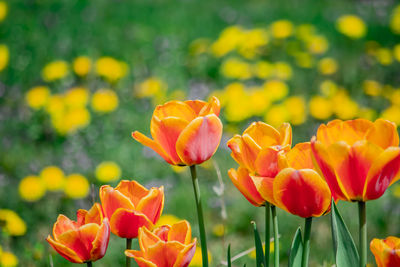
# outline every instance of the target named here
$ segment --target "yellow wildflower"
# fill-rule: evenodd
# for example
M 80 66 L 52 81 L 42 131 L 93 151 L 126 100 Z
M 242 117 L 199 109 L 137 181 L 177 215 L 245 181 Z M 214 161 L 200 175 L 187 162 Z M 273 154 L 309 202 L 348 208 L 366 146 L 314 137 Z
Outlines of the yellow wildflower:
M 326 75 L 330 75 L 336 73 L 336 72 L 338 68 L 338 64 L 336 60 L 333 58 L 328 57 L 321 59 L 318 63 L 318 70 L 321 74 Z
M 126 75 L 128 71 L 128 66 L 125 62 L 119 61 L 111 57 L 102 57 L 96 61 L 96 71 L 99 75 L 103 77 L 110 82 L 115 82 L 126 76 Z
M 65 94 L 64 99 L 65 103 L 68 107 L 75 108 L 81 108 L 85 107 L 88 101 L 89 95 L 89 91 L 87 88 L 81 87 L 76 87 L 69 89 Z
M 156 227 L 159 227 L 163 225 L 172 225 L 182 220 L 174 215 L 170 214 L 163 214 L 163 216 L 162 214 L 157 222 Z M 182 169 L 184 169 L 183 167 Z
M 163 94 L 166 92 L 167 88 L 167 84 L 163 81 L 160 79 L 156 77 L 149 77 L 149 78 L 145 80 L 139 84 L 135 86 L 135 96 L 139 98 L 149 98 L 155 96 L 159 94 Z
M 253 67 L 253 71 L 256 77 L 260 78 L 261 79 L 265 79 L 271 77 L 271 76 L 273 73 L 273 65 L 266 61 L 258 61 Z
M 29 107 L 33 108 L 34 109 L 39 109 L 46 106 L 50 96 L 50 90 L 48 87 L 44 86 L 38 86 L 30 89 L 25 95 L 25 100 Z
M 0 222 L 2 222 L 2 229 L 8 234 L 12 236 L 21 236 L 25 234 L 27 230 L 27 227 L 25 222 L 18 214 L 11 210 L 5 209 L 0 209 Z
M 270 105 L 270 99 L 267 92 L 262 88 L 257 88 L 253 89 L 249 89 L 249 101 L 251 104 L 251 113 L 254 115 L 262 115 Z
M 310 24 L 302 24 L 296 27 L 296 34 L 297 38 L 306 42 L 310 40 L 314 35 L 316 31 L 316 29 L 314 25 Z
M 331 80 L 324 80 L 320 85 L 319 87 L 320 91 L 323 95 L 327 97 L 331 97 L 335 95 L 337 93 L 338 89 L 338 87 L 336 83 L 335 83 Z
M 77 130 L 85 127 L 89 124 L 90 120 L 90 112 L 85 108 L 72 108 L 74 109 L 69 109 L 65 114 L 63 120 L 63 122 L 67 130 L 67 132 L 71 133 L 76 131 Z
M 222 63 L 221 68 L 221 72 L 225 77 L 229 78 L 245 80 L 251 78 L 252 76 L 251 65 L 246 62 L 236 58 L 229 58 Z
M 367 29 L 365 24 L 363 20 L 359 17 L 355 15 L 343 15 L 337 19 L 336 23 L 336 27 L 339 32 L 353 39 L 356 39 L 364 37 Z
M 197 246 L 193 257 L 189 265 L 189 267 L 199 267 L 203 266 L 202 263 L 202 254 L 201 247 L 199 246 Z M 210 265 L 212 262 L 212 255 L 210 251 L 208 251 L 208 259 Z
M 293 73 L 291 65 L 285 62 L 276 62 L 274 65 L 274 76 L 279 79 L 286 80 L 290 80 L 291 76 L 292 78 L 292 73 Z
M 289 122 L 294 125 L 299 125 L 304 123 L 306 119 L 306 104 L 304 98 L 299 96 L 292 96 L 284 100 L 284 103 L 283 103 L 286 107 L 286 109 L 289 114 Z
M 383 65 L 388 65 L 392 64 L 393 60 L 392 54 L 390 49 L 386 48 L 379 48 L 375 56 L 379 63 Z
M 73 62 L 73 69 L 74 71 L 77 75 L 82 77 L 88 75 L 88 74 L 90 71 L 92 66 L 92 62 L 90 58 L 86 56 L 80 56 L 76 58 L 75 58 Z
M 224 112 L 225 116 L 228 121 L 237 122 L 249 118 L 252 114 L 251 104 L 249 100 L 249 95 L 245 91 L 244 85 L 240 83 L 234 82 L 236 83 L 232 83 L 225 87 L 225 92 L 226 104 Z
M 64 189 L 65 194 L 69 197 L 75 199 L 83 198 L 87 196 L 89 192 L 89 183 L 88 181 L 83 175 L 79 174 L 72 174 L 68 176 L 67 176 Z
M 357 103 L 348 96 L 346 91 L 342 90 L 339 90 L 333 98 L 333 105 L 334 111 L 336 115 L 339 119 L 346 120 L 354 118 L 358 115 L 359 107 Z
M 400 62 L 400 44 L 398 44 L 394 46 L 393 51 L 393 55 L 395 59 L 399 62 Z
M 45 195 L 46 189 L 44 185 L 42 180 L 39 177 L 31 175 L 24 178 L 20 181 L 19 186 L 19 194 L 23 200 L 30 202 L 32 202 L 36 201 L 40 199 Z
M 2 267 L 13 267 L 17 266 L 19 262 L 18 259 L 13 253 L 4 251 L 3 252 L 0 257 L 0 262 Z
M 68 73 L 68 68 L 69 70 L 68 63 L 66 62 L 61 60 L 57 60 L 49 63 L 42 69 L 42 77 L 45 81 L 50 82 L 58 80 L 64 78 Z
M 287 109 L 286 105 L 280 104 L 275 104 L 277 105 L 272 105 L 266 113 L 264 117 L 265 122 L 272 125 L 276 127 L 280 126 L 283 122 L 287 122 L 290 118 L 290 115 Z
M 108 89 L 99 89 L 93 94 L 91 102 L 91 105 L 94 111 L 101 113 L 108 113 L 114 111 L 118 106 L 119 102 L 117 94 L 112 90 Z
M 381 118 L 386 119 L 395 123 L 398 125 L 400 125 L 400 107 L 398 106 L 393 105 L 387 108 L 388 109 L 383 110 L 380 116 Z
M 50 96 L 45 107 L 46 111 L 52 115 L 63 113 L 65 108 L 64 98 L 65 97 L 59 94 L 55 94 Z
M 296 60 L 297 65 L 302 68 L 312 68 L 314 65 L 314 59 L 311 54 L 304 52 L 299 52 L 294 55 Z
M 318 96 L 313 96 L 309 102 L 309 109 L 311 116 L 317 119 L 321 120 L 325 120 L 332 116 L 333 112 L 332 102 L 328 99 L 326 97 Z
M 65 178 L 64 173 L 61 169 L 56 166 L 47 166 L 40 172 L 40 176 L 44 183 L 48 191 L 55 191 L 59 190 L 63 188 L 65 182 Z
M 212 231 L 215 236 L 220 237 L 224 235 L 225 233 L 225 226 L 222 224 L 217 224 L 213 226 Z
M 316 35 L 308 39 L 307 44 L 307 48 L 310 53 L 319 55 L 324 53 L 328 50 L 329 46 L 328 40 L 323 36 L 319 35 Z
M 0 72 L 4 70 L 8 64 L 9 60 L 9 50 L 7 46 L 3 44 L 0 44 Z
M 102 182 L 108 182 L 118 180 L 121 178 L 121 170 L 119 166 L 115 162 L 109 161 L 104 161 L 99 164 L 96 168 L 95 175 L 98 180 Z
M 0 1 L 0 22 L 2 22 L 5 18 L 7 15 L 8 11 L 8 7 L 6 2 L 4 1 Z
M 189 54 L 193 56 L 195 56 L 208 52 L 208 51 L 210 44 L 210 40 L 206 38 L 199 38 L 195 40 L 191 42 L 191 43 L 189 46 Z
M 282 81 L 278 80 L 269 80 L 271 81 L 266 81 L 263 85 L 266 95 L 268 95 L 269 99 L 272 101 L 276 101 L 282 99 L 288 95 L 289 91 L 289 89 L 286 83 Z
M 376 81 L 372 80 L 365 80 L 363 83 L 363 88 L 364 92 L 366 95 L 375 96 L 379 96 L 382 92 L 382 85 Z
M 388 96 L 388 98 L 394 106 L 395 105 L 400 105 L 400 89 L 393 89 Z
M 260 51 L 260 48 L 264 46 L 268 43 L 269 37 L 268 39 L 268 34 L 266 30 L 259 28 L 255 29 L 245 31 L 242 38 L 243 38 L 242 42 L 239 43 L 238 52 L 244 57 L 250 59 L 254 58 Z
M 292 35 L 294 30 L 294 26 L 293 26 L 292 22 L 291 22 L 287 20 L 280 20 L 273 22 L 270 26 L 271 35 L 275 38 L 280 39 L 284 39 Z
M 236 49 L 237 45 L 241 42 L 243 38 L 243 34 L 244 30 L 239 26 L 230 26 L 223 30 L 220 35 L 218 39 L 211 45 L 211 51 L 213 55 L 217 57 L 221 57 Z
M 391 29 L 393 33 L 398 34 L 400 34 L 400 5 L 397 5 L 393 10 L 391 15 L 390 26 Z

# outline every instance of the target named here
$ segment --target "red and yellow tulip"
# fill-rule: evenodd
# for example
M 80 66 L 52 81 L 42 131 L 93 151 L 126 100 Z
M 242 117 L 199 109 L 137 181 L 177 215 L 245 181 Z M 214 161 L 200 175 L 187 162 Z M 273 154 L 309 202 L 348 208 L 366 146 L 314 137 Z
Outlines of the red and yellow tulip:
M 378 267 L 395 267 L 400 266 L 400 238 L 390 236 L 383 240 L 379 239 L 373 239 L 370 244 L 370 251 L 374 254 L 376 262 Z
M 53 248 L 62 256 L 69 261 L 75 263 L 82 263 L 95 261 L 102 258 L 105 255 L 108 245 L 110 233 L 110 226 L 107 218 L 104 218 L 102 209 L 99 203 L 95 203 L 92 208 L 88 211 L 81 209 L 77 211 L 77 222 L 73 221 L 63 215 L 59 215 L 57 221 L 53 227 L 53 238 L 49 235 L 46 239 Z
M 222 124 L 219 118 L 220 106 L 219 100 L 213 96 L 209 103 L 200 100 L 186 101 L 171 101 L 161 105 L 157 106 L 153 113 L 150 127 L 151 135 L 154 140 L 149 138 L 137 131 L 132 133 L 133 138 L 142 144 L 151 148 L 172 165 L 189 166 L 202 163 L 210 158 L 216 151 L 219 145 L 222 134 Z
M 126 256 L 134 258 L 139 267 L 187 267 L 192 259 L 196 249 L 196 239 L 192 240 L 191 237 L 191 227 L 187 221 L 181 221 L 171 226 L 165 225 L 160 227 L 151 232 L 147 228 L 143 227 L 139 229 L 139 238 L 140 251 L 132 250 L 126 250 L 125 252 Z
M 324 176 L 332 192 L 333 198 L 348 201 L 366 201 L 376 199 L 383 195 L 387 188 L 392 184 L 399 179 L 398 173 L 400 168 L 400 158 L 399 137 L 394 123 L 381 119 L 372 122 L 364 119 L 357 119 L 348 121 L 334 120 L 326 124 L 322 124 L 317 131 L 317 136 L 312 139 L 312 148 L 313 154 L 321 172 Z
M 162 212 L 164 204 L 164 194 L 163 187 L 147 189 L 135 181 L 122 180 L 115 189 L 108 185 L 105 185 L 100 188 L 100 197 L 105 216 L 110 220 L 111 231 L 116 235 L 123 238 L 136 238 L 138 235 L 138 229 L 144 226 L 150 229 L 154 227 Z

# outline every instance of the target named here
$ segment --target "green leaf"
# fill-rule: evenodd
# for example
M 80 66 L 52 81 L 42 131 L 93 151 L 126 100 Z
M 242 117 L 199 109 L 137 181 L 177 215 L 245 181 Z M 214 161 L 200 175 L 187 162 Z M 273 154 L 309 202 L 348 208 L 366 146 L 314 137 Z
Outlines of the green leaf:
M 265 260 L 264 255 L 262 243 L 258 232 L 257 227 L 255 222 L 252 222 L 252 223 L 254 227 L 255 249 L 256 247 L 256 259 L 257 267 L 261 267 L 265 265 L 264 260 Z
M 227 266 L 230 267 L 231 267 L 231 252 L 230 248 L 231 248 L 230 244 L 228 245 L 227 258 Z
M 359 266 L 360 262 L 359 255 L 354 242 L 351 235 L 338 210 L 332 198 L 331 211 L 331 219 L 332 237 L 334 244 L 334 252 L 335 262 L 337 267 L 350 267 Z
M 299 226 L 298 228 L 293 238 L 293 239 L 290 252 L 289 263 L 289 267 L 300 267 L 302 263 L 303 243 L 302 238 L 301 229 Z

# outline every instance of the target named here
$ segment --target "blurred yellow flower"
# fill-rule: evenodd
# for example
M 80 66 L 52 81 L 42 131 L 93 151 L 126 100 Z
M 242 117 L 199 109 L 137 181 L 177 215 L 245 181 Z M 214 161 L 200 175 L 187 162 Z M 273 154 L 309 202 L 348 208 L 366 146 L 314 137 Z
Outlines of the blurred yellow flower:
M 310 53 L 319 55 L 324 53 L 328 50 L 329 46 L 328 40 L 323 36 L 319 35 L 315 35 L 308 39 L 307 44 L 307 48 Z
M 6 2 L 4 1 L 0 1 L 0 22 L 1 22 L 6 18 L 8 11 L 8 7 Z
M 269 40 L 268 33 L 265 29 L 257 28 L 245 31 L 243 35 L 243 40 L 239 43 L 238 52 L 244 57 L 250 59 L 254 58 L 260 51 L 259 49 L 267 44 Z
M 391 16 L 390 23 L 390 27 L 393 33 L 398 34 L 400 34 L 400 4 L 393 9 Z
M 212 231 L 215 236 L 220 237 L 224 235 L 225 233 L 225 226 L 222 224 L 215 224 L 212 229 Z
M 38 86 L 30 89 L 25 95 L 25 100 L 29 107 L 33 108 L 34 109 L 39 109 L 43 107 L 45 107 L 48 102 L 50 95 L 50 90 L 48 87 L 44 86 Z
M 316 29 L 314 25 L 310 24 L 302 24 L 296 27 L 296 34 L 297 38 L 301 40 L 306 42 L 310 40 L 314 35 L 316 31 Z
M 289 92 L 289 89 L 285 82 L 278 80 L 269 80 L 271 81 L 266 81 L 263 85 L 263 87 L 266 93 L 271 101 L 275 101 L 280 100 L 287 96 Z
M 64 100 L 64 96 L 63 96 L 59 94 L 55 94 L 50 96 L 45 107 L 46 111 L 51 115 L 59 114 L 64 112 L 65 106 Z
M 239 26 L 234 25 L 226 28 L 222 31 L 219 37 L 211 46 L 211 51 L 213 55 L 217 57 L 221 57 L 227 54 L 237 48 L 238 44 L 242 41 L 243 37 L 244 30 Z
M 254 115 L 262 115 L 270 105 L 270 99 L 268 95 L 268 92 L 262 88 L 255 88 L 249 90 L 249 101 L 251 104 L 251 113 Z
M 5 209 L 0 209 L 0 222 L 2 222 L 2 229 L 8 234 L 12 236 L 21 236 L 25 234 L 27 230 L 27 227 L 25 222 L 24 221 L 18 214 L 11 210 Z
M 393 60 L 392 54 L 390 49 L 386 48 L 379 48 L 376 53 L 376 58 L 380 64 L 384 65 L 388 65 L 392 64 Z
M 335 95 L 337 93 L 338 89 L 338 87 L 336 83 L 335 83 L 331 80 L 324 80 L 320 85 L 319 87 L 321 94 L 327 97 L 331 97 Z
M 395 89 L 393 90 L 392 90 L 388 96 L 388 98 L 393 105 L 400 105 L 400 89 Z
M 398 125 L 400 125 L 400 107 L 398 106 L 393 105 L 387 108 L 388 109 L 383 110 L 380 116 L 381 118 L 389 120 L 397 124 Z
M 328 99 L 326 97 L 318 96 L 314 96 L 310 99 L 309 104 L 309 111 L 312 117 L 313 117 L 320 120 L 325 120 L 332 116 L 333 112 L 332 106 L 332 102 Z
M 13 267 L 17 266 L 19 262 L 17 257 L 12 253 L 11 252 L 3 251 L 3 252 L 0 257 L 0 262 L 2 267 Z
M 372 108 L 368 108 L 362 107 L 364 108 L 360 108 L 358 116 L 359 118 L 363 118 L 368 120 L 373 121 L 375 120 L 377 116 L 377 112 L 373 109 Z
M 266 61 L 257 61 L 253 66 L 253 71 L 255 75 L 255 76 L 261 79 L 265 79 L 271 77 L 271 76 L 273 73 L 273 65 L 270 63 Z
M 148 78 L 142 82 L 136 85 L 135 86 L 135 96 L 139 98 L 148 98 L 161 94 L 165 94 L 166 91 L 168 87 L 166 83 L 160 79 L 156 77 L 150 77 Z
M 83 175 L 79 174 L 70 174 L 66 179 L 64 190 L 65 194 L 69 197 L 75 199 L 83 198 L 87 196 L 89 192 L 90 186 L 88 181 Z
M 292 76 L 292 69 L 291 65 L 285 62 L 275 62 L 274 67 L 274 76 L 279 79 L 285 80 L 289 80 Z
M 98 89 L 93 95 L 91 101 L 91 105 L 94 111 L 101 113 L 106 113 L 114 111 L 118 106 L 119 102 L 118 96 L 117 95 L 113 90 L 109 89 Z
M 310 54 L 306 52 L 298 52 L 293 56 L 295 56 L 296 62 L 299 67 L 304 68 L 312 68 L 314 65 L 314 59 L 311 54 Z
M 199 267 L 203 266 L 202 263 L 202 253 L 201 249 L 199 245 L 197 245 L 196 250 L 192 259 L 189 265 L 189 267 Z M 208 251 L 208 259 L 210 265 L 212 262 L 212 255 L 210 251 Z
M 57 60 L 49 63 L 42 69 L 42 77 L 45 81 L 49 82 L 58 80 L 64 78 L 68 73 L 69 67 L 67 62 L 61 60 Z
M 235 82 L 230 84 L 225 87 L 225 91 L 226 105 L 224 110 L 225 116 L 228 121 L 235 122 L 242 121 L 248 118 L 252 115 L 252 111 L 251 104 L 249 100 L 249 96 L 245 89 L 244 85 L 240 83 Z
M 172 225 L 182 220 L 174 215 L 170 214 L 163 214 L 163 216 L 162 214 L 157 222 L 156 227 L 159 227 L 163 225 Z
M 366 95 L 375 96 L 379 96 L 382 92 L 382 85 L 376 81 L 372 80 L 365 80 L 363 83 L 363 88 L 364 92 Z
M 336 23 L 336 27 L 339 32 L 353 39 L 356 39 L 364 37 L 367 29 L 365 24 L 363 20 L 359 17 L 355 15 L 343 15 L 337 19 Z
M 344 90 L 339 90 L 332 99 L 333 101 L 333 106 L 334 112 L 339 119 L 346 120 L 351 119 L 357 117 L 359 109 L 359 107 L 357 103 L 348 96 L 346 91 Z
M 270 27 L 271 35 L 275 38 L 279 39 L 283 39 L 288 37 L 292 35 L 294 30 L 294 27 L 292 23 L 288 20 L 279 20 L 274 22 L 270 25 Z
M 118 180 L 121 178 L 121 170 L 119 166 L 119 165 L 114 162 L 110 161 L 104 161 L 99 164 L 96 168 L 95 175 L 98 180 L 102 182 L 108 182 Z
M 76 58 L 75 58 L 73 62 L 73 70 L 77 75 L 82 77 L 88 75 L 89 71 L 90 72 L 92 65 L 92 61 L 89 57 L 85 56 L 80 56 Z
M 126 76 L 126 75 L 128 71 L 128 66 L 125 62 L 119 61 L 111 57 L 102 57 L 96 61 L 96 71 L 99 75 L 103 77 L 110 82 L 115 82 Z
M 68 107 L 75 108 L 81 108 L 85 107 L 88 101 L 89 95 L 89 91 L 87 88 L 81 87 L 75 87 L 70 89 L 65 93 L 64 98 L 65 103 Z
M 288 111 L 289 115 L 289 122 L 294 125 L 299 125 L 304 123 L 306 119 L 306 104 L 304 98 L 299 96 L 292 96 L 285 99 L 285 100 L 283 104 L 286 106 L 286 110 Z
M 338 64 L 336 60 L 334 58 L 326 57 L 327 58 L 322 58 L 318 63 L 318 70 L 321 74 L 326 75 L 330 75 L 336 73 L 338 68 Z
M 275 127 L 279 126 L 284 122 L 288 121 L 290 119 L 290 115 L 287 109 L 286 105 L 280 104 L 275 104 L 277 105 L 272 105 L 266 113 L 264 117 L 264 121 L 269 124 L 270 124 Z
M 400 44 L 398 44 L 394 46 L 393 51 L 393 56 L 399 63 L 400 61 Z
M 62 120 L 63 126 L 69 133 L 75 132 L 77 130 L 85 127 L 89 124 L 90 120 L 90 112 L 85 108 L 72 108 L 67 111 L 64 116 Z
M 65 182 L 65 178 L 64 173 L 59 167 L 55 166 L 46 166 L 40 173 L 40 177 L 43 181 L 48 191 L 55 191 L 59 190 L 64 188 L 63 187 Z
M 210 40 L 206 38 L 199 38 L 195 40 L 191 42 L 191 43 L 189 46 L 189 54 L 193 56 L 195 56 L 208 52 L 210 44 Z
M 19 194 L 23 200 L 27 201 L 32 202 L 36 201 L 43 197 L 46 191 L 46 190 L 45 186 L 43 182 L 39 177 L 31 175 L 24 178 L 20 181 L 19 186 Z
M 221 71 L 222 75 L 228 78 L 239 79 L 243 80 L 248 79 L 252 77 L 252 72 L 251 65 L 246 62 L 236 58 L 229 58 L 222 63 L 221 67 Z
M 9 50 L 7 46 L 3 44 L 0 44 L 0 72 L 4 70 L 8 64 L 9 60 Z

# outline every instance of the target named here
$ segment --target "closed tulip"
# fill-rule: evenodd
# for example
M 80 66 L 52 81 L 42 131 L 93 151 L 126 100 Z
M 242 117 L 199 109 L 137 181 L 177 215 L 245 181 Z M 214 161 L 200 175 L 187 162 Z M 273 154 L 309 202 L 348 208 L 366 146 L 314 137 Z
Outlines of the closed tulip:
M 102 258 L 106 252 L 109 240 L 110 232 L 110 226 L 107 218 L 104 218 L 101 206 L 96 202 L 89 211 L 80 209 L 77 213 L 77 222 L 73 221 L 63 215 L 59 215 L 57 221 L 53 227 L 53 238 L 49 235 L 46 239 L 53 248 L 62 256 L 69 261 L 75 263 L 83 263 L 95 261 Z
M 171 101 L 161 105 L 157 106 L 153 113 L 150 128 L 151 135 L 154 139 L 149 138 L 137 131 L 132 133 L 133 138 L 142 144 L 151 148 L 167 161 L 169 164 L 183 166 L 190 166 L 202 163 L 210 158 L 216 151 L 220 142 L 222 134 L 222 124 L 219 118 L 220 106 L 219 100 L 213 96 L 209 103 L 200 100 L 186 101 Z
M 135 181 L 122 180 L 117 187 L 113 188 L 109 185 L 105 185 L 100 188 L 100 197 L 105 216 L 109 219 L 112 233 L 120 237 L 131 239 L 137 237 L 139 228 L 144 226 L 150 229 L 152 229 L 158 220 L 162 212 L 164 204 L 164 194 L 163 187 L 147 189 Z
M 383 240 L 379 239 L 373 239 L 370 244 L 370 249 L 374 255 L 378 267 L 396 267 L 400 266 L 400 238 L 390 236 Z
M 317 131 L 317 136 L 312 139 L 312 150 L 316 161 L 330 188 L 335 199 L 350 201 L 366 201 L 376 199 L 383 195 L 387 188 L 399 178 L 398 174 L 400 166 L 400 158 L 399 137 L 394 123 L 381 119 L 372 122 L 364 119 L 356 119 L 347 121 L 335 120 L 330 122 L 326 125 L 322 124 Z
M 140 251 L 132 250 L 126 250 L 125 252 L 126 256 L 134 258 L 137 263 L 140 267 L 187 267 L 194 255 L 196 248 L 196 239 L 192 240 L 191 237 L 191 229 L 189 223 L 186 221 L 181 221 L 171 226 L 167 225 L 159 227 L 152 232 L 144 227 L 139 230 L 139 238 Z

